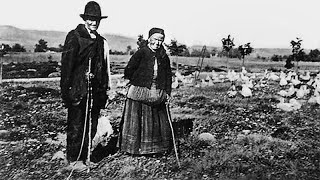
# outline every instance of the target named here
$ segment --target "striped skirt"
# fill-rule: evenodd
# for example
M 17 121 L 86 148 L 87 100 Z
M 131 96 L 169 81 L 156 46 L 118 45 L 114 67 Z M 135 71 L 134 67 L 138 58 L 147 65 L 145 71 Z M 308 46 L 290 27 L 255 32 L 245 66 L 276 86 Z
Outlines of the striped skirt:
M 120 125 L 120 140 L 119 138 L 120 151 L 138 155 L 164 153 L 170 151 L 172 147 L 172 138 L 170 126 L 169 121 L 167 115 L 165 103 L 160 104 L 155 106 L 152 106 L 136 101 L 127 98 L 125 104 L 123 114 L 122 121 Z

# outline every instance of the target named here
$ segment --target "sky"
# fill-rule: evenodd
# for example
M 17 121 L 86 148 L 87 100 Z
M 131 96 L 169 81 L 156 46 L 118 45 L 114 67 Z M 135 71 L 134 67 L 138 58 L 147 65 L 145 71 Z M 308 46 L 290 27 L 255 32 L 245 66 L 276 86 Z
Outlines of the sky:
M 165 43 L 169 43 L 173 39 L 188 46 L 195 45 L 222 46 L 221 39 L 226 37 L 230 34 L 237 46 L 250 42 L 253 48 L 290 48 L 290 41 L 295 40 L 297 36 L 302 39 L 302 47 L 306 49 L 320 49 L 320 23 L 318 20 L 320 16 L 320 8 L 318 0 L 207 0 L 100 0 L 96 0 L 100 5 L 102 10 L 102 14 L 109 17 L 102 20 L 99 29 L 99 33 L 107 33 L 127 36 L 135 38 L 140 34 L 147 38 L 149 29 L 153 27 L 159 27 L 164 29 L 166 34 Z M 79 15 L 84 13 L 84 7 L 88 0 L 0 0 L 0 25 L 11 25 L 22 29 L 45 30 L 55 30 L 67 32 L 75 28 L 78 24 L 83 22 Z

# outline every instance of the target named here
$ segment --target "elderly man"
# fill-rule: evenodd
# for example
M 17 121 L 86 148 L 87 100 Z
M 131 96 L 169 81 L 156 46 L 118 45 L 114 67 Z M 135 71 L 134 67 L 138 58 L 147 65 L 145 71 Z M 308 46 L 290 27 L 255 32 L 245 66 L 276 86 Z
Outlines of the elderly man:
M 77 170 L 82 170 L 86 168 L 85 162 L 87 161 L 89 138 L 89 120 L 91 120 L 91 141 L 95 134 L 97 129 L 97 124 L 101 109 L 105 107 L 108 98 L 107 93 L 110 87 L 109 84 L 110 67 L 108 59 L 109 51 L 108 45 L 106 41 L 97 31 L 101 20 L 108 17 L 106 16 L 101 16 L 101 9 L 98 3 L 91 1 L 86 4 L 84 13 L 79 16 L 84 20 L 84 24 L 80 24 L 73 30 L 69 32 L 66 38 L 62 55 L 61 80 L 60 84 L 63 103 L 68 108 L 67 127 L 67 159 L 72 167 Z

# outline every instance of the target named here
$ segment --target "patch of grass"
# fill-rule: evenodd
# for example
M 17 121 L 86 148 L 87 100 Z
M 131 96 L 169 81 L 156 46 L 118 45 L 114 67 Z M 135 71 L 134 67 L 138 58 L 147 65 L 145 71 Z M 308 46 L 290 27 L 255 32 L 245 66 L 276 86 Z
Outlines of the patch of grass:
M 301 176 L 305 168 L 304 162 L 299 160 L 300 157 L 293 156 L 302 144 L 296 142 L 283 140 L 260 134 L 252 134 L 248 135 L 240 135 L 235 139 L 217 142 L 215 145 L 209 146 L 202 142 L 197 141 L 196 138 L 190 138 L 187 143 L 184 144 L 184 148 L 189 147 L 183 150 L 188 157 L 184 157 L 182 163 L 185 170 L 192 173 L 194 177 L 199 178 L 206 175 L 212 178 L 220 178 L 227 177 L 231 179 L 237 179 L 243 177 L 258 179 L 299 179 Z M 318 174 L 315 170 L 312 174 L 306 176 L 315 178 Z M 308 168 L 316 170 L 316 164 Z M 315 154 L 319 157 L 319 152 Z
M 299 111 L 285 112 L 275 107 L 279 101 L 274 94 L 281 89 L 277 82 L 269 82 L 268 87 L 253 89 L 253 98 L 244 98 L 239 95 L 232 99 L 225 95 L 231 83 L 218 83 L 213 86 L 204 88 L 182 87 L 172 91 L 173 100 L 170 107 L 174 122 L 181 128 L 185 124 L 193 126 L 190 134 L 181 136 L 177 135 L 179 156 L 182 167 L 178 168 L 174 153 L 161 157 L 134 156 L 118 153 L 106 157 L 101 160 L 98 167 L 88 174 L 84 173 L 75 173 L 73 178 L 78 179 L 205 179 L 299 179 L 318 179 L 320 175 L 320 122 L 318 118 L 320 113 L 319 105 L 305 103 Z M 3 150 L 0 156 L 2 170 L 0 174 L 6 174 L 3 178 L 10 179 L 15 173 L 17 178 L 26 177 L 30 179 L 47 179 L 53 176 L 57 179 L 65 179 L 68 173 L 64 172 L 54 176 L 57 169 L 63 166 L 62 162 L 49 162 L 51 155 L 44 155 L 48 153 L 53 153 L 65 147 L 54 145 L 50 146 L 44 141 L 48 138 L 55 138 L 55 132 L 64 132 L 66 116 L 66 109 L 62 107 L 59 92 L 59 82 L 54 82 L 4 83 L 0 103 L 4 108 L 0 109 L 0 117 L 5 120 L 1 122 L 0 128 L 10 130 L 9 134 L 19 140 L 17 144 L 0 144 Z M 124 95 L 117 94 L 115 102 L 109 106 L 105 113 L 110 114 L 110 119 L 113 126 L 118 129 L 120 122 L 124 99 Z M 211 142 L 200 141 L 198 135 L 205 132 L 210 133 L 216 138 Z M 27 137 L 33 137 L 30 141 Z

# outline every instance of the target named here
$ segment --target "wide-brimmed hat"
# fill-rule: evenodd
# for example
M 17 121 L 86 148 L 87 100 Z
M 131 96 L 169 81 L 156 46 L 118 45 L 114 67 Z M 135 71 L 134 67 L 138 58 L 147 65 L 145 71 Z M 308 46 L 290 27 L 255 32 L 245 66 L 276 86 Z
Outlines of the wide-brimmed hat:
M 84 14 L 80 14 L 80 17 L 84 19 L 87 18 L 92 18 L 101 20 L 101 19 L 109 17 L 107 16 L 101 16 L 101 10 L 100 6 L 97 2 L 93 1 L 91 1 L 87 3 L 85 7 Z

